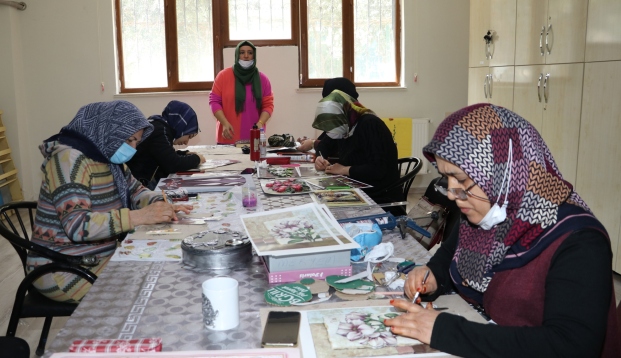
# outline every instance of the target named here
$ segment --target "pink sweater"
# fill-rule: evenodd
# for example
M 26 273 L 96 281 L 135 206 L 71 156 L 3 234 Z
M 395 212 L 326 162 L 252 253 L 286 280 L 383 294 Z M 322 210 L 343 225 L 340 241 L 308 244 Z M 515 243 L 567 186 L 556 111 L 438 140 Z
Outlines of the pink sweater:
M 209 97 L 209 102 L 211 109 L 214 114 L 219 110 L 222 110 L 226 118 L 230 123 L 234 130 L 234 138 L 230 139 L 223 138 L 222 133 L 222 127 L 218 121 L 217 125 L 216 138 L 218 143 L 224 143 L 231 144 L 237 141 L 250 138 L 250 131 L 254 123 L 258 122 L 261 113 L 266 112 L 272 115 L 274 106 L 273 101 L 274 99 L 269 78 L 259 71 L 263 95 L 261 109 L 257 111 L 255 97 L 252 92 L 252 87 L 250 83 L 246 85 L 246 100 L 243 112 L 238 114 L 235 111 L 235 79 L 232 66 L 223 70 L 216 76 L 213 87 Z

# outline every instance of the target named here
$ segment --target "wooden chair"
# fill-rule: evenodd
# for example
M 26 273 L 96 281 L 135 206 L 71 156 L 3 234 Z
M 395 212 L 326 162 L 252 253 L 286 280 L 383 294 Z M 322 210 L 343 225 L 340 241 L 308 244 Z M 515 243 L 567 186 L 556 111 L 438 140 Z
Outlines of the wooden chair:
M 14 338 L 20 318 L 37 317 L 45 317 L 44 325 L 36 351 L 37 356 L 43 355 L 53 317 L 64 316 L 70 316 L 76 308 L 77 304 L 58 302 L 50 299 L 39 293 L 32 284 L 36 280 L 43 275 L 54 272 L 68 272 L 78 275 L 92 283 L 96 280 L 97 276 L 81 265 L 94 265 L 92 257 L 72 256 L 62 254 L 37 244 L 30 241 L 30 236 L 33 226 L 37 203 L 32 201 L 23 201 L 6 204 L 0 207 L 0 235 L 9 241 L 19 256 L 22 263 L 25 276 L 17 290 L 13 307 L 7 330 L 6 335 Z M 28 252 L 33 252 L 37 255 L 51 259 L 54 262 L 38 267 L 29 274 L 26 269 L 26 261 Z M 29 219 L 29 227 L 26 226 L 26 218 Z

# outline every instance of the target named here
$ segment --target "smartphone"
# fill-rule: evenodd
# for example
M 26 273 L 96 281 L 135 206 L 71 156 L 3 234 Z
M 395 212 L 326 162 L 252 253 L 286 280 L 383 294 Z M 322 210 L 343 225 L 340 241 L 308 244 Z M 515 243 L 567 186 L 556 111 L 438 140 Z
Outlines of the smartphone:
M 255 173 L 255 169 L 253 168 L 247 168 L 243 170 L 242 169 L 241 174 L 253 174 Z
M 297 347 L 300 322 L 301 317 L 300 312 L 292 311 L 285 312 L 281 311 L 270 311 L 268 314 L 267 321 L 264 329 L 261 343 L 262 347 Z

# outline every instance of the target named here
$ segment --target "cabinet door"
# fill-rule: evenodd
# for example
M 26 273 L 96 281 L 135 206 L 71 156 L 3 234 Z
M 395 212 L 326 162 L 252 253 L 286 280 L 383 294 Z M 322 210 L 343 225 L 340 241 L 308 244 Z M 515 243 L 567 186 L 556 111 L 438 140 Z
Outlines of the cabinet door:
M 501 106 L 511 110 L 513 109 L 514 83 L 514 66 L 506 66 L 502 67 L 490 67 L 490 75 L 491 81 L 488 88 L 489 98 L 489 102 L 499 106 Z
M 492 56 L 489 62 L 489 66 L 506 66 L 513 65 L 515 60 L 515 47 L 516 25 L 516 0 L 492 0 L 490 10 L 490 28 L 493 32 Z
M 590 0 L 588 11 L 588 24 L 586 38 L 586 48 L 585 61 L 590 62 L 598 61 L 621 60 L 621 21 L 618 20 L 621 13 L 621 1 L 617 0 Z
M 486 84 L 489 79 L 489 67 L 476 67 L 474 68 L 469 68 L 468 89 L 468 105 L 479 103 L 485 103 L 489 102 L 489 95 Z
M 584 62 L 584 58 L 586 35 L 588 0 L 549 0 L 548 13 L 548 26 L 546 29 L 546 35 L 549 46 L 550 52 L 546 54 L 546 63 L 550 64 L 555 63 L 565 63 Z
M 583 63 L 548 65 L 544 68 L 547 81 L 544 95 L 544 106 L 542 126 L 542 134 L 564 178 L 571 183 L 575 183 L 578 152 L 578 146 L 581 117 L 581 106 L 583 71 Z
M 576 188 L 577 192 L 581 195 L 593 212 L 606 228 L 610 236 L 613 254 L 613 267 L 617 272 L 621 272 L 621 257 L 617 256 L 619 242 L 621 202 L 621 168 L 618 164 L 618 156 L 621 150 L 621 102 L 618 97 L 621 92 L 621 61 L 586 63 L 585 68 L 582 107 Z
M 531 66 L 515 66 L 514 101 L 513 105 L 514 111 L 528 121 L 543 135 L 543 105 L 544 101 L 543 90 L 544 65 L 533 65 Z
M 545 51 L 545 31 L 547 28 L 547 19 L 548 1 L 544 0 L 517 0 L 516 38 L 515 65 L 524 65 L 541 64 L 545 63 L 545 58 L 540 47 L 540 42 Z
M 469 46 L 469 67 L 487 67 L 489 64 L 488 59 L 486 56 L 486 45 L 484 39 L 485 35 L 490 28 L 490 7 L 493 0 L 470 0 L 470 23 Z

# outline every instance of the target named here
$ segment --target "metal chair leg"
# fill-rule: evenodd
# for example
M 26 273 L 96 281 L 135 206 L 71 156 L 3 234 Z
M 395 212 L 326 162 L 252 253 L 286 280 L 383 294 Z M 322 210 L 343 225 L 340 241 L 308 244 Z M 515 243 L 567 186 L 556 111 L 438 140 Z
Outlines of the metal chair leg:
M 49 316 L 44 318 L 45 319 L 40 338 L 39 343 L 35 352 L 37 356 L 41 356 L 45 353 L 45 348 L 48 336 L 50 330 L 53 317 Z

